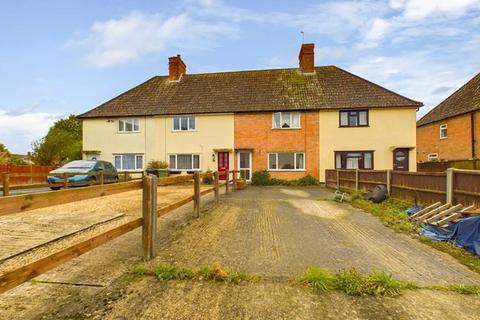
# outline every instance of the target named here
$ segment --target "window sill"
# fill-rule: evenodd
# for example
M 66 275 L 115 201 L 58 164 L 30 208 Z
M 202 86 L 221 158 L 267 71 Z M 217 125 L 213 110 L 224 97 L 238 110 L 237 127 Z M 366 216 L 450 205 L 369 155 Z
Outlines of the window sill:
M 306 169 L 269 169 L 266 171 L 273 172 L 306 172 Z
M 299 130 L 303 129 L 301 127 L 289 128 L 274 128 L 274 127 L 270 129 L 275 130 Z
M 117 134 L 136 134 L 141 133 L 141 131 L 116 131 Z
M 448 137 L 440 137 L 440 140 L 444 140 L 449 138 Z
M 173 130 L 170 132 L 175 133 L 183 133 L 192 132 L 196 132 L 199 130 L 194 129 L 196 130 Z
M 363 128 L 370 127 L 369 125 L 365 125 L 353 126 L 341 126 L 340 124 L 339 128 Z

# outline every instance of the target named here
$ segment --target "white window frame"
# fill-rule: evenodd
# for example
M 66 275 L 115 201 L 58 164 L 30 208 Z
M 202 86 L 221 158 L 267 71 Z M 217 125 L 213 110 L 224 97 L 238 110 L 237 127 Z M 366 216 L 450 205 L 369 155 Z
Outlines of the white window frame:
M 175 132 L 190 132 L 197 131 L 197 117 L 194 115 L 181 115 L 179 116 L 173 116 L 172 119 L 172 131 Z M 187 128 L 186 130 L 182 130 L 181 127 L 181 118 L 187 118 Z M 190 118 L 194 118 L 194 122 L 195 126 L 193 129 L 190 129 Z M 178 119 L 179 123 L 179 129 L 175 129 L 174 122 L 175 124 L 175 119 Z
M 429 162 L 439 161 L 437 160 L 439 160 L 438 153 L 431 153 L 427 155 L 427 158 Z
M 291 129 L 301 129 L 301 113 L 297 111 L 285 111 L 281 112 L 276 112 L 272 113 L 272 129 L 282 129 L 286 130 Z M 298 116 L 298 126 L 294 127 L 292 125 L 288 128 L 283 128 L 282 125 L 283 121 L 283 117 L 285 113 L 289 113 L 290 120 L 290 124 L 294 123 L 293 122 L 293 114 L 297 114 Z M 280 114 L 280 127 L 276 127 L 275 120 L 275 114 Z
M 119 154 L 113 154 L 113 164 L 115 168 L 119 171 L 143 171 L 145 165 L 144 160 L 144 154 L 139 154 L 125 153 Z M 133 169 L 124 169 L 124 159 L 126 155 L 134 155 L 135 159 L 135 168 Z M 120 165 L 121 163 L 121 168 L 118 168 L 115 166 L 116 162 L 116 157 L 120 157 L 121 158 Z M 142 166 L 141 168 L 137 167 L 137 160 L 139 157 L 143 157 L 142 158 L 141 164 L 142 162 Z
M 447 139 L 448 137 L 448 125 L 446 124 L 441 124 L 439 128 L 439 133 L 440 139 Z M 444 132 L 446 132 L 445 136 L 442 136 L 442 130 L 447 130 Z
M 117 132 L 122 133 L 136 133 L 140 132 L 140 127 L 139 118 L 122 118 L 117 120 Z M 132 126 L 132 131 L 126 130 L 126 123 L 129 122 L 130 122 Z M 123 130 L 120 130 L 120 122 L 123 122 Z M 137 125 L 137 130 L 135 130 L 135 122 Z
M 191 153 L 193 154 L 187 153 L 179 153 L 175 154 L 169 154 L 168 157 L 169 169 L 172 171 L 200 171 L 202 166 L 201 162 L 201 158 L 200 154 L 196 153 Z M 178 167 L 178 155 L 190 155 L 192 159 L 191 160 L 192 165 L 192 169 L 177 169 Z M 175 168 L 170 167 L 170 158 L 171 156 L 175 156 Z M 194 162 L 194 156 L 198 156 L 199 160 L 198 163 L 199 167 L 197 168 L 193 168 Z
M 270 171 L 306 171 L 305 165 L 306 161 L 306 157 L 304 152 L 269 152 L 271 153 L 267 153 L 267 170 Z M 294 169 L 279 169 L 278 162 L 278 154 L 282 154 L 280 153 L 293 154 L 294 154 Z M 297 169 L 297 154 L 302 154 L 303 156 L 303 162 L 302 169 Z M 270 155 L 272 155 L 272 154 L 276 155 L 275 157 L 276 161 L 275 165 L 276 169 L 271 169 L 270 166 Z

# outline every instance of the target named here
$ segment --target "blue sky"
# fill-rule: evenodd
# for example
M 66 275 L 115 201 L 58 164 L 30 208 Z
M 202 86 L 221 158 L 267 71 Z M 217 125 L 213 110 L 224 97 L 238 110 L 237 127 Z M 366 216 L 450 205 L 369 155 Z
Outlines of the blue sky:
M 3 0 L 0 5 L 0 143 L 5 143 L 12 152 L 25 153 L 30 150 L 30 142 L 43 136 L 54 121 L 71 113 L 82 113 L 155 75 L 167 74 L 168 56 L 180 53 L 187 65 L 187 72 L 192 73 L 270 68 L 296 67 L 298 51 L 301 41 L 301 31 L 305 31 L 305 42 L 316 43 L 316 65 L 337 65 L 406 96 L 426 103 L 419 117 L 480 71 L 480 0 L 300 1 L 229 1 L 223 0 L 145 1 L 20 1 Z

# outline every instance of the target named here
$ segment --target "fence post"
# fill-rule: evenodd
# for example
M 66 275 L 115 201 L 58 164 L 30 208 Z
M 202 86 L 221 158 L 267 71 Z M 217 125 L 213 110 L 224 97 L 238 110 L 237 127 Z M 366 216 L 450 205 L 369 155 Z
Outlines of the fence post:
M 453 200 L 454 180 L 454 168 L 448 168 L 446 171 L 446 203 L 450 203 L 453 204 Z
M 237 174 L 236 170 L 233 170 L 233 190 L 237 190 L 236 186 L 237 178 Z
M 3 188 L 3 196 L 9 196 L 9 183 L 10 173 L 8 172 L 4 172 L 3 174 L 2 172 Z
M 200 174 L 198 171 L 194 173 L 194 213 L 197 218 L 199 218 L 200 214 Z
M 63 173 L 63 187 L 64 189 L 68 189 L 68 175 L 67 173 Z
M 358 192 L 359 188 L 359 169 L 357 168 L 355 172 L 355 191 Z
M 387 193 L 390 197 L 391 191 L 391 170 L 387 169 L 389 170 L 386 170 L 386 181 Z
M 143 194 L 142 211 L 143 215 L 142 236 L 142 242 L 143 256 L 144 260 L 149 260 L 155 257 L 156 253 L 157 215 L 157 177 L 153 175 L 148 175 L 143 178 Z
M 225 194 L 228 194 L 229 192 L 229 177 L 230 173 L 228 169 L 225 171 L 226 183 L 226 189 Z
M 339 170 L 336 170 L 336 174 L 337 186 L 337 190 L 340 190 L 340 181 Z
M 102 172 L 104 171 L 100 172 L 100 184 L 103 185 L 104 183 L 104 172 Z
M 124 182 L 127 182 L 128 178 L 128 174 L 125 170 L 125 172 L 123 172 L 124 178 Z
M 215 172 L 214 173 L 214 188 L 215 200 L 217 204 L 219 201 L 219 172 L 217 171 Z

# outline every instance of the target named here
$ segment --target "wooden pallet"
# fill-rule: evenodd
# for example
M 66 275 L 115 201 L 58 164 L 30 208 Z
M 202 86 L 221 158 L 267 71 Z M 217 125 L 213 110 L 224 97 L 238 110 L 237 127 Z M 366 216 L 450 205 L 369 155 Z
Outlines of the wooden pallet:
M 474 215 L 480 215 L 480 211 L 473 209 L 476 207 L 472 205 L 465 207 L 461 204 L 453 205 L 453 207 L 450 203 L 444 204 L 438 202 L 421 210 L 410 217 L 411 220 L 417 224 L 428 224 L 439 227 L 446 228 L 449 222 L 457 222 L 462 217 Z

